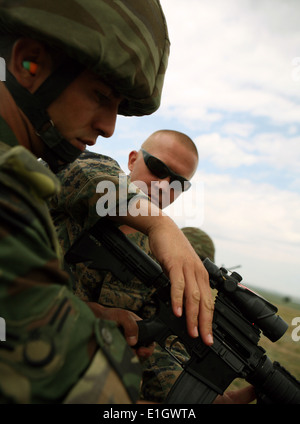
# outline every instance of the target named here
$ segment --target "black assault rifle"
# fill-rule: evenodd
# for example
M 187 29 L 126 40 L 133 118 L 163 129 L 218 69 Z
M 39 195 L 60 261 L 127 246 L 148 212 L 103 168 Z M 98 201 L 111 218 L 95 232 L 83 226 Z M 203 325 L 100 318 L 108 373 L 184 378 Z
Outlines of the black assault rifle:
M 218 394 L 222 394 L 235 378 L 245 379 L 255 387 L 259 402 L 267 404 L 300 404 L 300 382 L 278 363 L 270 360 L 262 347 L 258 346 L 261 332 L 273 342 L 277 341 L 286 331 L 288 326 L 277 313 L 277 308 L 269 302 L 240 284 L 242 277 L 235 272 L 230 274 L 223 268 L 219 268 L 208 259 L 203 260 L 209 275 L 211 288 L 217 289 L 213 321 L 214 344 L 209 347 L 203 343 L 201 337 L 193 338 L 187 334 L 185 315 L 179 318 L 172 313 L 170 294 L 170 282 L 161 267 L 132 242 L 108 219 L 102 217 L 89 232 L 84 232 L 67 253 L 64 260 L 70 264 L 84 262 L 91 268 L 111 271 L 117 278 L 126 284 L 135 276 L 147 286 L 156 288 L 153 298 L 156 305 L 156 314 L 151 318 L 139 322 L 139 344 L 143 345 L 155 341 L 172 355 L 172 345 L 167 347 L 166 343 L 169 336 L 175 336 L 184 346 L 190 358 L 182 364 L 183 371 L 171 390 L 166 403 L 201 404 L 211 404 Z

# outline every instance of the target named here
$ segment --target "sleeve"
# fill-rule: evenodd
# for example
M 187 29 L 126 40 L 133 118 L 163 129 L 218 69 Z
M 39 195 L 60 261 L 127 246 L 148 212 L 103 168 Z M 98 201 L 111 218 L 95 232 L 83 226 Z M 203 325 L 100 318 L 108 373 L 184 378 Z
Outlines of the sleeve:
M 67 274 L 61 269 L 55 246 L 56 237 L 47 206 L 28 179 L 20 178 L 16 181 L 13 170 L 7 179 L 1 172 L 0 196 L 0 314 L 6 323 L 6 340 L 0 345 L 0 397 L 8 402 L 23 403 L 43 403 L 60 402 L 86 371 L 97 352 L 102 351 L 105 346 L 99 327 L 100 323 L 85 303 L 72 294 L 69 288 L 69 280 Z M 109 358 L 118 357 L 112 350 L 115 344 L 112 338 L 105 352 L 106 361 L 102 364 L 114 371 L 114 366 Z M 104 391 L 106 377 L 103 370 L 102 380 L 98 381 L 98 392 Z M 118 349 L 129 350 L 125 342 L 118 340 Z M 124 383 L 118 378 L 118 384 L 124 387 Z M 118 329 L 111 329 L 112 335 Z M 36 180 L 41 181 L 42 175 Z
M 158 345 L 156 345 L 153 354 L 143 362 L 142 366 L 143 370 L 143 376 L 141 390 L 141 399 L 158 403 L 165 403 L 167 397 L 169 392 L 182 372 L 183 369 L 180 364 L 175 361 L 167 352 Z M 182 353 L 183 359 L 186 359 L 187 357 L 183 346 L 178 348 L 177 356 Z
M 54 222 L 58 230 L 59 238 L 62 243 L 64 251 L 67 250 L 83 230 L 91 228 L 101 217 L 109 215 L 113 216 L 126 215 L 128 202 L 134 197 L 139 197 L 148 198 L 137 187 L 133 187 L 128 177 L 115 161 L 109 157 L 90 152 L 84 154 L 72 164 L 62 172 L 57 175 L 61 183 L 61 189 L 60 193 L 52 198 L 49 205 Z

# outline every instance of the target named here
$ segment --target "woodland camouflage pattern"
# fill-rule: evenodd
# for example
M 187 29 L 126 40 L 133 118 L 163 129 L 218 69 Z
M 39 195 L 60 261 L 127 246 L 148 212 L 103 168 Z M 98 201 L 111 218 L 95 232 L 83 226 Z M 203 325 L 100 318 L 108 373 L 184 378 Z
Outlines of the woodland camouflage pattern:
M 0 0 L 0 31 L 21 35 L 37 39 L 61 50 L 71 58 L 76 60 L 88 68 L 94 71 L 116 91 L 126 97 L 119 107 L 119 113 L 126 115 L 144 115 L 153 113 L 159 107 L 165 72 L 167 67 L 170 45 L 166 23 L 159 0 L 62 0 L 43 1 L 37 0 Z
M 5 122 L 0 117 L 0 239 L 1 257 L 0 314 L 6 321 L 6 341 L 0 344 L 0 403 L 15 402 L 19 403 L 84 402 L 120 403 L 135 401 L 140 378 L 139 368 L 133 355 L 114 324 L 96 319 L 88 306 L 71 292 L 72 285 L 68 276 L 61 268 L 59 246 L 47 207 L 45 202 L 59 190 L 58 180 L 28 151 L 20 146 Z M 158 0 L 63 0 L 42 1 L 36 0 L 0 0 L 0 34 L 10 34 L 15 37 L 25 36 L 39 40 L 95 72 L 109 85 L 124 97 L 119 110 L 120 115 L 142 115 L 152 113 L 159 107 L 164 76 L 168 61 L 169 43 L 165 19 Z
M 53 219 L 56 226 L 60 242 L 64 252 L 68 250 L 79 235 L 83 230 L 91 227 L 99 217 L 96 213 L 96 204 L 101 194 L 96 192 L 96 185 L 101 181 L 107 180 L 115 182 L 118 194 L 118 174 L 122 171 L 116 161 L 106 156 L 85 151 L 73 164 L 57 175 L 61 182 L 62 188 L 61 193 L 50 200 L 50 208 Z M 93 301 L 109 307 L 117 307 L 133 311 L 142 318 L 149 318 L 155 311 L 151 302 L 151 296 L 153 289 L 147 287 L 136 278 L 129 283 L 124 284 L 115 278 L 110 272 L 91 269 L 81 263 L 71 267 L 74 277 L 74 291 L 76 295 L 85 301 Z M 141 398 L 156 402 L 164 402 L 170 389 L 182 371 L 182 367 L 166 352 L 157 345 L 154 354 L 142 363 L 143 369 L 143 382 L 141 392 Z M 148 237 L 139 232 L 135 232 L 127 236 L 155 260 L 149 248 Z M 187 360 L 187 355 L 182 345 L 176 344 L 173 352 L 182 360 Z
M 18 145 L 14 135 L 0 117 L 0 235 L 1 263 L 0 306 L 1 316 L 6 320 L 6 341 L 0 342 L 0 403 L 52 403 L 63 402 L 67 394 L 67 403 L 88 401 L 92 400 L 113 403 L 130 403 L 137 397 L 140 380 L 140 367 L 114 323 L 97 319 L 85 303 L 72 293 L 69 277 L 60 267 L 60 250 L 53 224 L 45 201 L 51 196 L 58 193 L 59 183 L 55 176 L 26 149 Z

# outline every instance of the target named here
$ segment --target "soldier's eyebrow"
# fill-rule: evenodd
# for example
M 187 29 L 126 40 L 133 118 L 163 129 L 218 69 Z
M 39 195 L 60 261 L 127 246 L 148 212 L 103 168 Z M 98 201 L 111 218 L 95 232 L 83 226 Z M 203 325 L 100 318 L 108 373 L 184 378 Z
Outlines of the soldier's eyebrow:
M 103 89 L 108 91 L 105 93 L 107 96 L 108 97 L 112 96 L 117 99 L 123 98 L 123 96 L 116 90 L 106 82 L 99 76 L 96 76 L 95 79 L 95 81 L 101 83 Z

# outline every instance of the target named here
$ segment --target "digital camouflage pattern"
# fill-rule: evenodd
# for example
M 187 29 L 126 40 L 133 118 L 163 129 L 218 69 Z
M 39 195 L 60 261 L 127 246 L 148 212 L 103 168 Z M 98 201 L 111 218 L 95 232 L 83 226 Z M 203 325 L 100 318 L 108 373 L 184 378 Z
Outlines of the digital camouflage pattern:
M 51 198 L 48 203 L 54 224 L 56 228 L 60 244 L 65 254 L 83 231 L 91 228 L 100 218 L 97 211 L 97 204 L 103 196 L 106 200 L 106 213 L 114 211 L 116 215 L 121 204 L 127 208 L 128 202 L 134 197 L 146 197 L 137 187 L 135 192 L 129 192 L 129 179 L 116 161 L 107 156 L 87 151 L 85 151 L 77 160 L 70 164 L 62 171 L 57 174 L 61 184 L 61 189 L 59 193 Z M 71 270 L 76 276 L 76 282 L 74 282 L 74 291 L 81 298 L 86 301 L 90 300 L 97 301 L 105 273 L 101 274 L 97 271 L 89 269 L 83 263 L 72 266 Z M 111 190 L 107 195 L 105 188 L 109 186 Z
M 150 318 L 155 312 L 155 308 L 151 299 L 154 289 L 147 286 L 134 277 L 130 282 L 123 283 L 116 278 L 111 272 L 87 269 L 82 263 L 80 266 L 80 275 L 84 278 L 84 286 L 77 287 L 76 293 L 80 296 L 88 296 L 89 301 L 96 301 L 101 304 L 108 307 L 116 307 L 130 310 L 134 312 L 143 319 Z M 157 344 L 156 344 L 154 352 L 151 356 L 142 362 L 143 376 L 141 390 L 141 399 L 161 403 L 165 401 L 170 390 L 183 369 L 170 355 Z M 155 260 L 155 259 L 149 247 L 148 237 L 140 232 L 134 232 L 127 235 L 131 241 L 138 245 L 142 250 Z M 183 346 L 178 343 L 172 349 L 172 353 L 183 362 L 189 358 Z
M 117 162 L 106 156 L 90 152 L 85 152 L 72 164 L 57 175 L 61 182 L 62 190 L 58 195 L 51 199 L 50 206 L 52 216 L 58 232 L 60 242 L 64 252 L 68 250 L 82 231 L 93 226 L 99 217 L 96 212 L 96 205 L 101 193 L 96 193 L 96 187 L 99 182 L 107 180 L 116 183 L 117 199 L 119 198 L 118 176 L 120 172 L 124 175 Z M 70 266 L 70 268 L 74 276 L 74 291 L 76 295 L 85 301 L 94 301 L 108 307 L 117 307 L 133 311 L 142 318 L 149 318 L 155 311 L 151 302 L 151 296 L 153 289 L 147 287 L 136 278 L 129 283 L 124 284 L 114 277 L 111 272 L 91 269 L 82 263 Z M 164 402 L 170 389 L 182 371 L 182 367 L 166 352 L 157 345 L 154 354 L 142 363 L 143 371 L 143 382 L 141 390 L 141 398 L 156 402 Z M 137 231 L 126 235 L 149 255 L 155 259 L 150 250 L 147 236 Z M 187 355 L 183 347 L 177 344 L 172 351 L 182 360 L 187 360 Z M 128 194 L 129 201 L 132 195 Z
M 61 269 L 60 248 L 46 202 L 53 195 L 58 193 L 59 183 L 55 176 L 26 149 L 18 145 L 14 135 L 4 121 L 0 118 L 0 268 L 0 313 L 6 324 L 6 341 L 0 342 L 0 403 L 59 403 L 64 401 L 69 394 L 66 402 L 82 402 L 94 399 L 118 403 L 130 402 L 137 396 L 141 375 L 137 360 L 113 322 L 97 320 L 88 306 L 72 293 L 69 276 Z
M 198 228 L 194 227 L 185 227 L 181 229 L 189 241 L 202 261 L 203 260 L 208 257 L 214 263 L 215 253 L 215 247 L 213 242 L 209 235 L 202 230 Z
M 57 174 L 61 184 L 61 189 L 59 195 L 54 196 L 50 199 L 49 204 L 54 223 L 57 228 L 59 238 L 64 252 L 66 252 L 83 230 L 89 229 L 98 221 L 101 216 L 105 216 L 109 212 L 116 216 L 119 212 L 120 207 L 127 208 L 127 203 L 134 197 L 146 197 L 137 187 L 135 191 L 129 192 L 128 179 L 126 175 L 120 168 L 117 162 L 106 156 L 91 152 L 85 150 L 77 160 L 70 164 L 62 171 Z M 102 206 L 101 211 L 104 215 L 99 215 L 99 207 L 100 201 Z M 101 201 L 102 195 L 105 200 Z
M 54 0 L 50 1 L 30 0 L 0 0 L 0 31 L 31 37 L 47 43 L 51 46 L 60 49 L 68 56 L 94 71 L 116 91 L 124 96 L 124 100 L 120 106 L 119 113 L 126 115 L 140 115 L 151 114 L 159 107 L 165 72 L 167 67 L 170 45 L 166 23 L 159 0 L 96 0 Z

